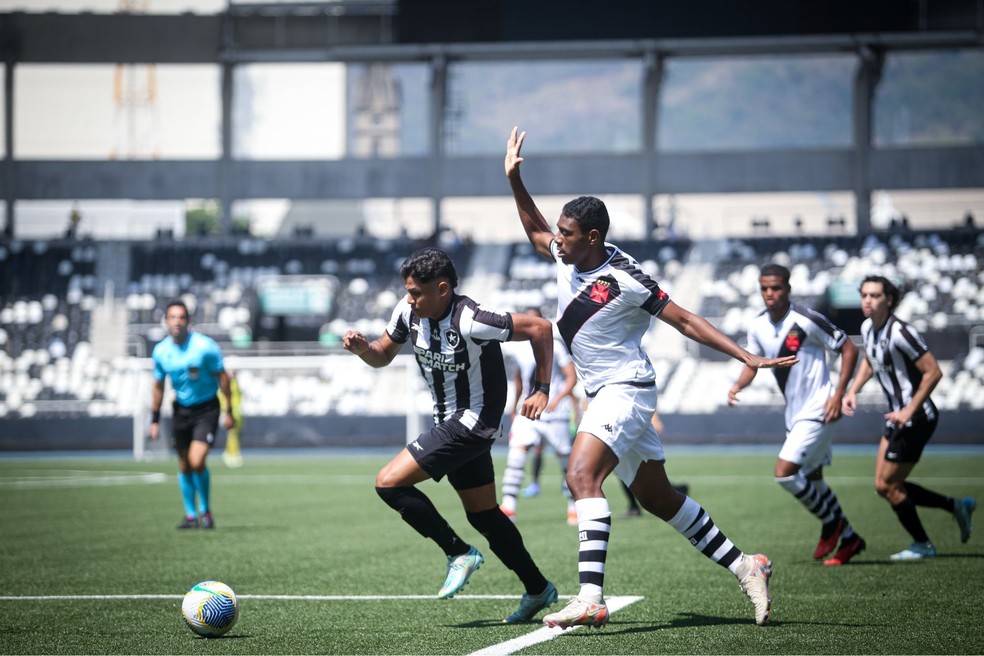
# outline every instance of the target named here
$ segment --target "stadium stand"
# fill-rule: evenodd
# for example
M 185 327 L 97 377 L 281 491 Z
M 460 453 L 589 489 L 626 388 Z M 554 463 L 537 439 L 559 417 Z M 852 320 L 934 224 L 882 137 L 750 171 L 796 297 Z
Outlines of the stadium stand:
M 369 334 L 380 334 L 403 287 L 397 271 L 403 256 L 419 243 L 363 240 L 269 242 L 250 240 L 165 240 L 98 244 L 74 241 L 19 241 L 0 244 L 0 419 L 58 417 L 131 418 L 144 401 L 140 381 L 148 372 L 137 365 L 164 334 L 161 319 L 165 303 L 176 296 L 194 300 L 193 317 L 197 329 L 218 339 L 233 363 L 258 355 L 328 355 L 337 352 L 340 335 L 353 325 Z M 771 260 L 791 266 L 795 299 L 859 323 L 854 293 L 861 277 L 874 271 L 900 279 L 906 292 L 898 313 L 922 330 L 946 373 L 934 396 L 942 410 L 984 411 L 984 236 L 979 231 L 958 229 L 946 231 L 901 231 L 868 236 L 765 237 L 706 242 L 619 242 L 672 296 L 700 300 L 692 307 L 741 343 L 747 320 L 759 310 L 758 267 Z M 389 400 L 406 391 L 405 371 L 389 372 L 380 378 L 340 357 L 296 368 L 240 369 L 244 414 L 253 417 L 339 417 L 393 413 Z M 553 267 L 523 242 L 492 246 L 456 245 L 455 255 L 466 291 L 495 305 L 512 309 L 538 305 L 550 317 L 557 301 Z M 726 391 L 741 366 L 686 344 L 678 346 L 656 321 L 646 344 L 657 370 L 662 412 L 679 416 L 725 415 Z M 330 305 L 309 323 L 273 314 L 263 305 L 263 281 L 330 280 Z M 762 375 L 744 392 L 739 414 L 749 416 L 775 411 L 783 403 L 770 376 Z M 862 409 L 876 410 L 884 403 L 876 386 L 869 385 L 860 398 Z

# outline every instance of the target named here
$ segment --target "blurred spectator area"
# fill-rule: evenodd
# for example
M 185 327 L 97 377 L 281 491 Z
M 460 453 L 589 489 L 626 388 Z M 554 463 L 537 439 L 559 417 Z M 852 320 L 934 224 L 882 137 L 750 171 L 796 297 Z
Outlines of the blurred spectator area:
M 147 403 L 141 381 L 149 374 L 139 362 L 165 334 L 161 318 L 168 300 L 183 298 L 191 305 L 194 328 L 219 340 L 232 364 L 253 356 L 329 355 L 338 353 L 341 334 L 353 327 L 373 336 L 381 334 L 404 287 L 398 271 L 404 257 L 422 244 L 408 240 L 175 241 L 163 239 L 151 242 L 20 241 L 0 243 L 0 417 L 65 416 L 132 416 L 139 405 Z M 619 242 L 665 290 L 699 291 L 694 309 L 742 344 L 748 320 L 762 309 L 758 288 L 758 267 L 775 261 L 792 269 L 793 299 L 817 308 L 856 335 L 858 281 L 872 272 L 901 281 L 904 295 L 897 313 L 920 329 L 946 373 L 933 397 L 943 410 L 984 409 L 984 235 L 972 228 L 938 232 L 897 230 L 861 238 L 852 236 L 763 238 L 721 241 Z M 331 365 L 300 368 L 240 369 L 246 415 L 401 414 L 391 401 L 406 384 L 403 372 L 380 377 L 357 362 L 331 358 Z M 517 310 L 536 305 L 553 318 L 557 295 L 555 266 L 523 242 L 492 246 L 458 243 L 449 248 L 469 293 L 490 306 Z M 702 414 L 724 411 L 727 389 L 738 375 L 740 364 L 691 344 L 686 351 L 674 352 L 663 333 L 647 337 L 646 346 L 656 367 L 663 413 Z M 330 281 L 331 303 L 305 318 L 264 314 L 258 291 L 268 279 Z M 743 394 L 739 413 L 781 409 L 782 399 L 771 375 L 763 371 Z M 861 398 L 862 408 L 879 409 L 885 402 L 876 384 L 869 383 Z M 300 341 L 277 341 L 278 331 L 289 338 L 296 327 Z M 428 406 L 427 393 L 420 392 L 419 406 Z M 118 336 L 110 329 L 118 322 L 122 327 Z

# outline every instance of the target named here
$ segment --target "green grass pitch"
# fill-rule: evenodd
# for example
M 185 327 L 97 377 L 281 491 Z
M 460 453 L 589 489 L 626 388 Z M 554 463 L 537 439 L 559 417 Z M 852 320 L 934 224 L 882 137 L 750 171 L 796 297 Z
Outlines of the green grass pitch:
M 502 625 L 522 591 L 516 578 L 497 560 L 467 521 L 448 483 L 421 485 L 460 535 L 482 549 L 487 561 L 459 598 L 441 602 L 434 597 L 444 578 L 445 559 L 435 545 L 421 538 L 375 496 L 374 474 L 393 454 L 305 453 L 274 455 L 247 452 L 243 469 L 226 469 L 215 453 L 210 460 L 216 531 L 177 531 L 181 510 L 173 459 L 139 463 L 120 457 L 0 457 L 0 654 L 432 654 L 509 653 L 501 643 L 531 635 L 543 625 Z M 692 494 L 740 549 L 766 552 L 774 562 L 772 619 L 768 628 L 754 626 L 751 605 L 729 573 L 700 555 L 677 533 L 655 518 L 624 519 L 625 500 L 614 478 L 606 484 L 615 519 L 607 566 L 606 595 L 643 597 L 614 613 L 604 630 L 574 630 L 521 648 L 522 654 L 964 654 L 984 652 L 981 605 L 984 570 L 984 530 L 962 545 L 950 514 L 925 508 L 920 513 L 940 556 L 924 563 L 891 563 L 887 557 L 910 542 L 887 505 L 872 489 L 874 452 L 837 454 L 826 474 L 853 524 L 868 542 L 868 550 L 848 566 L 830 569 L 811 560 L 820 524 L 771 480 L 775 452 L 721 449 L 713 451 L 669 450 L 671 480 L 690 483 Z M 577 529 L 566 525 L 556 462 L 547 454 L 542 495 L 520 500 L 518 522 L 530 552 L 564 598 L 577 592 Z M 196 581 L 223 580 L 241 596 L 239 622 L 225 638 L 203 640 L 183 626 L 180 598 Z M 912 479 L 948 495 L 972 495 L 984 503 L 984 452 L 951 453 L 930 449 Z M 504 452 L 497 451 L 497 474 L 502 475 Z M 357 598 L 306 599 L 307 595 Z

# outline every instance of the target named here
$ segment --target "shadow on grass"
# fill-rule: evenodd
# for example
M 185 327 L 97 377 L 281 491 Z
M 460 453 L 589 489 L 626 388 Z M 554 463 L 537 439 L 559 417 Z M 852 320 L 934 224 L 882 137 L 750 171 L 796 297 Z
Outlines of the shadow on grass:
M 229 634 L 216 637 L 209 638 L 202 636 L 195 636 L 194 640 L 209 641 L 226 640 L 250 639 L 253 637 L 249 634 Z

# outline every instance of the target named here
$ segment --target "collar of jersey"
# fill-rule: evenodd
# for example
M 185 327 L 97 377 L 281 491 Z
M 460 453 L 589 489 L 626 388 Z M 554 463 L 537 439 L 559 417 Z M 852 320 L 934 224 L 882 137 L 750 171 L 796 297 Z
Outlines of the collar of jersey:
M 594 269 L 587 271 L 580 271 L 576 265 L 573 267 L 576 274 L 584 276 L 592 274 L 607 266 L 615 256 L 619 250 L 617 246 L 606 242 L 605 247 L 609 254 L 607 259 Z

